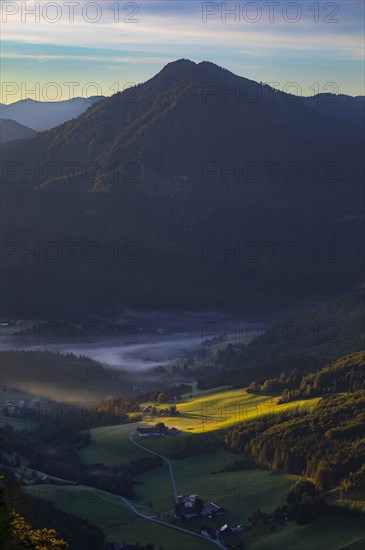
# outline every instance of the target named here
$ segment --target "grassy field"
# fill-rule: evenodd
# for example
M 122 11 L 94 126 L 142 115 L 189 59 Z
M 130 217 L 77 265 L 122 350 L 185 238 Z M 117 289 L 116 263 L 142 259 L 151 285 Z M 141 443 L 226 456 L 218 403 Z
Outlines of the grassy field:
M 177 436 L 158 439 L 142 439 L 135 435 L 135 440 L 147 448 L 164 455 L 169 455 L 179 440 L 190 435 L 226 429 L 250 419 L 291 409 L 315 406 L 319 399 L 303 400 L 277 406 L 276 397 L 248 394 L 242 389 L 229 390 L 222 388 L 186 396 L 177 405 L 180 414 L 175 417 L 144 418 L 144 422 L 91 429 L 92 442 L 79 453 L 85 463 L 102 462 L 111 466 L 137 459 L 149 453 L 131 443 L 129 436 L 140 425 L 154 425 L 158 420 L 170 427 L 175 425 L 180 431 Z M 171 460 L 178 493 L 189 492 L 199 494 L 205 502 L 216 502 L 225 509 L 225 514 L 214 518 L 197 518 L 183 523 L 168 515 L 164 516 L 164 521 L 197 532 L 203 524 L 220 528 L 225 522 L 234 525 L 246 522 L 255 510 L 272 511 L 279 504 L 283 503 L 290 486 L 296 480 L 295 476 L 271 473 L 260 469 L 224 473 L 224 467 L 238 456 L 221 449 L 215 452 L 178 460 Z M 65 510 L 82 515 L 103 529 L 108 540 L 145 543 L 152 542 L 166 550 L 192 550 L 212 548 L 212 543 L 145 520 L 132 512 L 117 498 L 109 497 L 95 490 L 86 490 L 73 486 L 61 487 L 45 485 L 49 499 Z M 293 524 L 278 528 L 273 534 L 267 527 L 243 535 L 248 550 L 293 550 L 343 550 L 345 546 L 356 542 L 365 536 L 365 529 L 358 529 L 358 521 L 348 518 L 338 521 L 334 527 L 331 519 L 323 517 L 316 522 L 304 527 Z M 135 477 L 135 506 L 141 513 L 149 515 L 165 513 L 173 508 L 174 501 L 168 467 L 165 465 Z M 37 491 L 38 487 L 29 487 L 30 492 Z
M 221 470 L 237 456 L 222 449 L 213 453 L 185 459 L 172 461 L 174 474 L 178 492 L 189 492 L 201 494 L 203 499 L 218 501 L 227 511 L 227 517 L 231 521 L 242 522 L 255 510 L 259 507 L 263 510 L 271 510 L 284 500 L 289 487 L 295 481 L 295 476 L 279 475 L 272 475 L 263 470 L 253 470 L 238 472 L 212 473 Z M 169 474 L 167 466 L 163 466 L 135 477 L 136 508 L 140 511 L 147 514 L 164 512 L 172 508 L 174 503 Z M 125 455 L 132 456 L 133 448 L 142 454 L 144 453 L 133 445 L 126 437 L 124 443 L 128 450 Z M 172 438 L 157 441 L 161 444 L 172 440 Z M 106 455 L 94 455 L 95 461 L 97 457 Z M 81 452 L 87 452 L 88 447 Z M 93 449 L 92 454 L 97 451 Z
M 88 489 L 73 485 L 61 485 L 46 484 L 26 487 L 26 491 L 36 497 L 52 501 L 60 508 L 68 512 L 75 514 L 80 514 L 94 524 L 99 526 L 103 530 L 120 526 L 135 520 L 136 515 L 128 509 L 128 507 L 116 497 L 109 496 L 95 489 Z
M 185 397 L 183 401 L 177 403 L 179 414 L 174 417 L 159 417 L 158 421 L 164 422 L 170 426 L 174 426 L 183 432 L 198 433 L 228 428 L 242 422 L 256 418 L 263 415 L 276 414 L 283 411 L 297 408 L 310 407 L 317 403 L 318 399 L 303 400 L 295 401 L 281 405 L 277 405 L 277 398 L 265 395 L 248 394 L 244 389 L 235 389 L 233 390 L 193 394 L 191 398 Z M 152 425 L 156 423 L 156 418 L 147 418 L 145 424 Z M 152 404 L 147 402 L 143 406 Z
M 82 488 L 78 486 L 39 485 L 29 487 L 25 490 L 34 496 L 48 499 L 67 512 L 81 515 L 100 527 L 104 532 L 108 541 L 122 540 L 130 543 L 138 541 L 143 544 L 150 542 L 163 546 L 164 550 L 207 550 L 213 548 L 212 544 L 140 518 L 131 512 L 126 505 L 116 497 L 108 496 L 96 490 Z M 357 518 L 332 516 L 326 515 L 307 525 L 301 526 L 291 523 L 272 532 L 267 527 L 242 535 L 248 550 L 329 550 L 359 550 L 364 547 L 365 524 Z M 212 496 L 218 496 L 217 500 L 227 507 L 227 513 L 215 522 L 220 525 L 227 521 L 234 522 L 242 517 L 240 511 L 244 509 L 243 516 L 251 509 L 271 509 L 282 490 L 272 492 L 273 488 L 283 486 L 291 480 L 279 479 L 287 476 L 272 476 L 273 484 L 271 484 L 270 474 L 266 474 L 268 482 L 265 481 L 265 472 L 255 470 L 248 472 L 238 472 L 241 487 L 259 486 L 263 488 L 260 499 L 244 499 L 241 503 L 237 497 L 240 493 L 235 491 L 220 498 L 219 481 L 210 489 Z M 187 521 L 183 526 L 190 530 L 198 529 L 202 523 L 214 525 L 214 520 L 204 519 Z M 186 458 L 180 473 L 188 473 L 192 466 Z M 227 488 L 229 481 L 225 476 L 231 474 L 224 474 L 222 482 Z M 251 495 L 258 495 L 255 490 Z M 264 489 L 266 482 L 268 490 Z M 268 498 L 264 499 L 265 492 Z
M 86 463 L 104 462 L 103 463 L 111 466 L 116 465 L 140 458 L 149 454 L 131 443 L 128 437 L 129 432 L 136 429 L 137 424 L 129 424 L 127 425 L 113 426 L 102 428 L 97 428 L 91 431 L 92 435 L 92 443 L 79 452 L 81 457 Z M 172 508 L 174 504 L 170 478 L 167 465 L 163 466 L 135 477 L 135 493 L 138 500 L 135 504 L 138 510 L 147 514 L 164 512 Z M 149 504 L 153 504 L 152 509 Z
M 212 550 L 217 547 L 204 539 L 188 535 L 173 529 L 148 521 L 141 519 L 136 519 L 134 523 L 127 524 L 121 529 L 118 528 L 108 531 L 106 535 L 108 541 L 116 541 L 120 540 L 127 541 L 137 541 L 141 544 L 145 544 L 155 541 L 155 548 L 163 547 L 164 550 Z M 189 524 L 183 527 L 189 528 Z
M 190 492 L 200 494 L 204 501 L 218 501 L 220 505 L 226 509 L 229 520 L 240 523 L 245 522 L 252 512 L 259 508 L 263 511 L 271 511 L 285 499 L 290 486 L 294 483 L 296 476 L 281 474 L 273 474 L 264 470 L 258 469 L 217 473 L 229 462 L 237 456 L 222 450 L 210 454 L 173 461 L 173 466 L 178 492 Z
M 165 463 L 163 466 L 134 477 L 134 481 L 138 484 L 135 485 L 135 493 L 137 500 L 134 504 L 139 511 L 147 515 L 166 512 L 173 509 L 175 503 L 169 474 L 168 466 Z
M 226 510 L 224 515 L 210 519 L 203 520 L 211 526 L 220 527 L 223 523 L 236 524 L 246 523 L 251 514 L 259 508 L 263 511 L 271 511 L 284 501 L 289 488 L 295 480 L 295 476 L 280 474 L 272 474 L 264 470 L 258 469 L 233 472 L 225 472 L 217 473 L 229 462 L 237 456 L 223 450 L 219 450 L 213 453 L 185 459 L 173 461 L 173 465 L 178 492 L 189 492 L 199 494 L 205 502 L 214 502 L 222 506 Z M 189 525 L 197 529 L 201 526 L 202 519 L 189 520 Z
M 169 427 L 175 426 L 181 431 L 177 436 L 158 439 L 144 439 L 140 441 L 145 447 L 162 454 L 170 454 L 179 439 L 189 434 L 203 433 L 215 430 L 225 429 L 249 419 L 266 414 L 275 414 L 285 410 L 313 406 L 319 401 L 315 399 L 298 401 L 282 405 L 276 405 L 276 397 L 248 394 L 243 389 L 235 390 L 221 390 L 209 390 L 195 394 L 191 398 L 187 397 L 177 405 L 180 414 L 174 417 L 145 418 L 144 422 L 97 428 L 90 431 L 92 438 L 91 444 L 80 452 L 81 458 L 87 463 L 101 462 L 111 466 L 139 458 L 145 455 L 143 451 L 132 444 L 128 438 L 129 432 L 135 431 L 139 425 L 154 425 L 158 421 L 164 422 Z
M 247 550 L 344 550 L 353 547 L 348 545 L 355 544 L 354 550 L 365 534 L 365 524 L 359 518 L 343 517 L 325 515 L 305 526 L 299 526 L 295 524 L 290 524 L 277 530 L 273 533 L 267 529 L 265 533 L 261 534 L 254 532 L 250 533 L 244 537 L 247 542 Z
M 107 541 L 122 541 L 128 543 L 134 543 L 138 541 L 143 545 L 153 541 L 158 549 L 160 545 L 166 550 L 209 550 L 214 545 L 201 539 L 188 535 L 141 518 L 129 510 L 127 506 L 116 497 L 109 496 L 96 490 L 83 488 L 78 486 L 39 485 L 25 488 L 27 492 L 34 496 L 49 500 L 65 511 L 75 514 L 79 514 L 101 528 L 105 534 Z
M 270 511 L 284 501 L 289 488 L 296 478 L 292 476 L 279 474 L 273 475 L 264 470 L 249 470 L 237 472 L 219 472 L 237 456 L 222 449 L 210 454 L 178 460 L 173 460 L 172 464 L 178 493 L 186 492 L 197 493 L 206 501 L 213 501 L 218 503 L 227 510 L 224 516 L 209 520 L 203 520 L 213 526 L 219 527 L 225 522 L 237 524 L 247 521 L 252 512 L 259 508 L 263 511 Z M 168 469 L 166 465 L 159 468 L 135 477 L 136 509 L 146 514 L 166 512 L 173 507 L 174 503 Z M 198 519 L 189 521 L 189 529 L 198 531 L 202 523 L 202 519 Z M 131 445 L 128 439 L 126 444 Z
M 148 454 L 134 445 L 129 440 L 128 435 L 131 431 L 135 431 L 138 425 L 137 423 L 111 426 L 96 428 L 90 431 L 92 438 L 91 444 L 80 451 L 80 455 L 83 461 L 88 464 L 100 462 L 110 466 L 119 465 L 128 461 L 137 459 Z
M 0 414 L 0 425 L 8 425 L 12 426 L 15 430 L 30 429 L 36 426 L 36 423 L 28 419 L 16 418 L 18 417 L 5 416 L 1 411 Z
M 128 433 L 136 430 L 139 425 L 154 425 L 158 420 L 170 427 L 174 426 L 181 431 L 177 436 L 158 439 L 136 439 L 145 447 L 156 452 L 166 455 L 171 453 L 179 439 L 188 435 L 204 433 L 216 430 L 223 430 L 245 421 L 263 415 L 279 413 L 283 411 L 297 408 L 312 407 L 317 403 L 319 399 L 301 400 L 282 405 L 277 405 L 275 397 L 249 394 L 242 389 L 219 391 L 209 390 L 186 398 L 177 404 L 179 415 L 173 417 L 145 418 L 144 422 L 91 429 L 92 443 L 80 452 L 81 458 L 87 463 L 101 462 L 110 466 L 137 459 L 145 454 L 142 450 L 133 445 L 128 438 Z
M 91 430 L 92 442 L 79 453 L 85 463 L 102 462 L 111 466 L 139 458 L 147 453 L 133 444 L 129 439 L 128 434 L 135 431 L 139 425 L 153 425 L 158 421 L 163 421 L 168 427 L 174 426 L 181 430 L 177 436 L 157 439 L 144 439 L 135 436 L 136 441 L 149 449 L 166 456 L 170 454 L 179 440 L 190 435 L 226 429 L 250 419 L 291 409 L 315 406 L 318 399 L 304 400 L 277 406 L 276 397 L 248 394 L 242 389 L 229 390 L 223 388 L 186 396 L 177 405 L 180 415 L 173 417 L 145 418 L 143 422 L 138 423 L 98 428 Z M 203 523 L 216 527 L 221 527 L 223 523 L 237 524 L 246 522 L 250 515 L 259 508 L 263 511 L 271 511 L 284 501 L 289 488 L 296 476 L 272 474 L 264 470 L 250 470 L 235 472 L 222 472 L 227 464 L 238 456 L 223 450 L 219 450 L 215 452 L 185 459 L 172 461 L 173 469 L 178 493 L 187 492 L 199 494 L 204 501 L 213 501 L 221 505 L 226 511 L 224 515 L 216 518 L 199 518 L 188 521 L 186 525 L 188 529 L 197 532 Z M 174 502 L 168 468 L 166 464 L 158 468 L 135 477 L 136 508 L 143 514 L 160 514 L 172 509 Z M 135 523 L 146 524 L 154 532 L 160 528 L 134 515 L 134 523 L 128 523 L 128 531 L 125 526 L 110 527 L 106 532 L 110 541 L 116 539 L 121 532 L 138 533 Z M 189 544 L 180 548 L 203 548 L 204 540 L 193 539 Z M 169 516 L 165 516 L 165 521 L 181 526 L 181 522 Z M 167 549 L 161 537 L 150 538 Z M 175 541 L 176 534 L 171 530 L 171 544 Z M 145 538 L 139 542 L 149 542 Z

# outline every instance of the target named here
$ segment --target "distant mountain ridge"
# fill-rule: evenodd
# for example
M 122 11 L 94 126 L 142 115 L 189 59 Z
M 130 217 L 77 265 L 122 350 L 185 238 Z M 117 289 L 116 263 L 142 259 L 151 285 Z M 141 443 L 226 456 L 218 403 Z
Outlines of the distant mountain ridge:
M 21 100 L 8 105 L 0 104 L 0 118 L 4 118 L 11 119 L 21 124 L 31 128 L 37 131 L 45 131 L 64 123 L 69 120 L 76 118 L 86 111 L 89 107 L 104 97 L 94 96 L 87 98 L 77 97 L 69 100 L 50 102 L 46 102 L 36 101 L 32 99 Z
M 220 308 L 244 311 L 281 309 L 306 301 L 329 297 L 361 282 L 363 274 L 363 170 L 361 133 L 333 117 L 322 113 L 297 98 L 236 75 L 209 62 L 196 63 L 182 60 L 169 64 L 149 81 L 99 101 L 77 118 L 24 142 L 13 142 L 3 146 L 3 162 L 33 166 L 57 166 L 57 170 L 41 170 L 25 179 L 19 171 L 7 170 L 3 190 L 6 207 L 3 214 L 5 239 L 63 242 L 135 243 L 139 256 L 132 269 L 105 256 L 95 264 L 87 263 L 52 265 L 42 262 L 26 265 L 16 256 L 4 266 L 7 288 L 5 304 L 15 304 L 25 312 L 37 307 L 60 317 L 63 310 L 79 315 L 87 310 L 120 311 L 122 307 L 143 308 Z M 40 300 L 30 298 L 25 282 L 29 270 Z M 297 247 L 299 260 L 292 260 L 286 251 L 291 242 Z M 71 177 L 65 166 L 74 166 Z M 252 245 L 258 257 L 251 259 Z M 91 164 L 95 171 L 85 172 Z
M 10 104 L 0 104 L 0 118 L 10 118 L 21 124 L 28 126 L 38 131 L 45 131 L 79 116 L 95 103 L 103 99 L 109 99 L 104 96 L 92 96 L 88 98 L 76 97 L 68 100 L 58 101 L 36 101 L 30 98 Z M 302 102 L 320 112 L 347 122 L 357 127 L 361 126 L 365 113 L 364 96 L 351 96 L 342 94 L 320 93 L 313 96 L 307 97 L 292 96 L 293 101 Z M 179 68 L 171 69 L 171 74 L 177 76 L 183 65 L 186 69 L 192 61 L 186 60 L 179 60 Z M 224 71 L 228 75 L 233 75 L 229 71 L 216 66 L 220 71 Z M 214 65 L 208 62 L 204 62 L 201 64 Z
M 360 96 L 354 97 L 342 94 L 326 94 L 322 93 L 311 97 L 303 98 L 304 103 L 316 110 L 322 113 L 340 120 L 364 133 L 365 107 L 364 97 Z
M 13 120 L 0 118 L 0 143 L 4 143 L 18 139 L 26 139 L 34 136 L 38 133 L 36 131 L 17 122 Z

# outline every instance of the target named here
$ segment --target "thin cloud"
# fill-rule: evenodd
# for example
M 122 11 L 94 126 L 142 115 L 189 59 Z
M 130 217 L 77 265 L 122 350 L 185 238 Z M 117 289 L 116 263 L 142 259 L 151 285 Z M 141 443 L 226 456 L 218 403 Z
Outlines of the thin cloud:
M 364 59 L 364 47 L 362 29 L 353 23 L 348 31 L 349 20 L 344 21 L 343 25 L 317 25 L 305 19 L 293 25 L 280 21 L 271 24 L 266 21 L 261 21 L 256 24 L 235 24 L 233 20 L 223 25 L 219 19 L 203 24 L 198 13 L 183 14 L 181 18 L 166 11 L 158 16 L 141 12 L 139 16 L 139 22 L 135 24 L 117 24 L 110 20 L 92 25 L 82 20 L 78 20 L 71 24 L 66 21 L 61 21 L 53 25 L 41 20 L 39 24 L 24 23 L 14 18 L 2 26 L 3 41 L 42 46 L 61 47 L 65 46 L 65 35 L 69 47 L 78 48 L 92 48 L 96 50 L 112 49 L 135 52 L 152 48 L 155 53 L 158 49 L 169 47 L 172 52 L 178 48 L 190 46 L 211 47 L 219 46 L 233 47 L 242 54 L 257 56 L 270 54 L 270 50 L 281 50 L 289 56 L 298 51 L 313 53 L 314 49 L 323 58 L 335 58 Z
M 239 50 L 239 52 L 237 53 L 239 53 L 247 55 L 257 56 L 261 56 L 263 54 L 259 54 L 261 53 L 245 50 Z
M 42 62 L 49 60 L 70 60 L 75 61 L 98 62 L 107 62 L 130 63 L 141 64 L 150 63 L 154 63 L 158 64 L 163 63 L 168 63 L 176 58 L 150 57 L 118 56 L 69 55 L 59 54 L 27 54 L 11 52 L 6 52 L 2 54 L 2 58 L 17 59 L 27 59 L 36 60 Z M 119 68 L 114 66 L 109 68 Z

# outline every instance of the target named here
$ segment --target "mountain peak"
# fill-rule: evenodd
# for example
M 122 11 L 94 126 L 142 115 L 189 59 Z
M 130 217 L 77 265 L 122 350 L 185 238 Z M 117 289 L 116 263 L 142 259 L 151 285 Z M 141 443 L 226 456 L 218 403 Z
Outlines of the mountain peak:
M 228 73 L 230 72 L 216 64 L 212 62 L 208 61 L 204 61 L 197 63 L 188 59 L 183 58 L 169 63 L 161 70 L 159 74 L 167 73 L 180 76 L 180 74 L 185 73 L 189 71 L 197 71 L 201 72 L 203 70 L 215 71 L 217 73 L 221 73 L 223 72 Z
M 193 81 L 200 82 L 207 80 L 227 80 L 232 79 L 236 80 L 243 77 L 238 77 L 229 71 L 212 62 L 204 61 L 197 63 L 188 59 L 181 59 L 171 62 L 164 66 L 162 70 L 154 77 L 150 81 L 164 88 L 169 86 L 182 79 L 189 79 Z
M 205 60 L 198 63 L 196 63 L 188 59 L 181 59 L 168 63 L 156 76 L 151 79 L 154 82 L 158 82 L 158 85 L 162 85 L 162 87 L 169 86 L 173 83 L 184 78 L 189 78 L 197 82 L 210 81 L 215 81 L 219 82 L 224 81 L 237 81 L 238 79 L 242 81 L 247 81 L 247 79 L 243 77 L 235 75 L 230 71 L 210 61 Z
M 164 66 L 162 70 L 156 76 L 162 77 L 165 76 L 174 78 L 179 77 L 184 74 L 190 71 L 195 69 L 197 64 L 188 59 L 181 59 L 171 62 Z
M 185 58 L 180 58 L 165 65 L 165 69 L 170 67 L 170 68 L 174 67 L 185 68 L 191 67 L 196 65 L 197 64 L 193 61 L 189 59 Z

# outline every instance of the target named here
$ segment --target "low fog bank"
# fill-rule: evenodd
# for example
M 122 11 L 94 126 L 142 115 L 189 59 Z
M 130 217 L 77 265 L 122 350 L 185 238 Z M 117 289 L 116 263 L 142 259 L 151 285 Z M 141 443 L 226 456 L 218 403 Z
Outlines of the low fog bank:
M 69 353 L 87 356 L 115 369 L 141 373 L 154 368 L 185 361 L 189 355 L 199 348 L 204 341 L 215 339 L 216 343 L 241 342 L 260 335 L 279 320 L 278 316 L 274 319 L 243 319 L 236 316 L 217 312 L 187 312 L 183 314 L 166 313 L 161 311 L 144 313 L 126 310 L 116 319 L 95 318 L 84 323 L 32 323 L 20 321 L 14 329 L 2 331 L 2 350 L 45 350 L 64 354 Z

